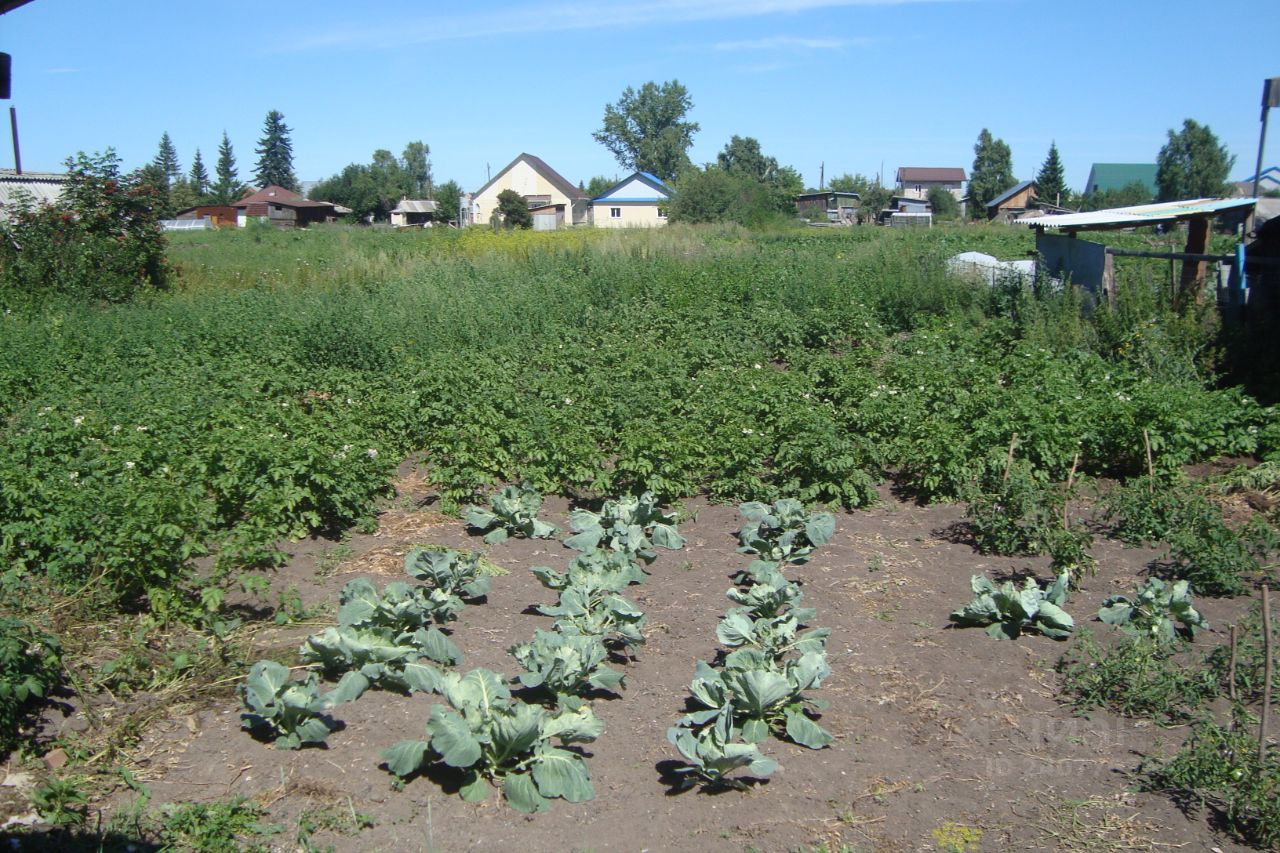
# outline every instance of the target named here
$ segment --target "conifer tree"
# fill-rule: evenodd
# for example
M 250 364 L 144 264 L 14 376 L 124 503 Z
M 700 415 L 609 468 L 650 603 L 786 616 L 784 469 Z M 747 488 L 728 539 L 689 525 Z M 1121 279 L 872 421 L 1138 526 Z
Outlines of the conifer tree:
M 1040 199 L 1058 205 L 1062 204 L 1068 193 L 1065 183 L 1064 169 L 1055 142 L 1052 142 L 1046 158 L 1035 178 L 1036 191 Z
M 212 187 L 214 200 L 219 204 L 229 204 L 238 200 L 242 186 L 239 180 L 233 149 L 225 130 L 219 148 L 219 155 L 215 170 L 216 182 Z
M 210 182 L 207 170 L 203 163 L 200 150 L 197 148 L 193 159 L 188 181 L 191 189 L 198 199 L 207 195 L 210 189 Z
M 156 176 L 163 175 L 166 187 L 174 181 L 180 178 L 182 174 L 176 149 L 167 131 L 162 134 L 157 153 L 152 162 L 157 167 Z
M 259 157 L 255 170 L 255 180 L 261 187 L 275 185 L 297 192 L 298 182 L 292 166 L 292 147 L 289 134 L 291 130 L 284 122 L 284 115 L 276 110 L 271 110 L 267 115 L 264 122 L 263 136 L 255 150 Z
M 1004 141 L 993 137 L 988 129 L 983 128 L 975 145 L 975 158 L 970 175 L 969 190 L 969 214 L 972 219 L 986 216 L 986 203 L 1014 185 L 1011 150 Z

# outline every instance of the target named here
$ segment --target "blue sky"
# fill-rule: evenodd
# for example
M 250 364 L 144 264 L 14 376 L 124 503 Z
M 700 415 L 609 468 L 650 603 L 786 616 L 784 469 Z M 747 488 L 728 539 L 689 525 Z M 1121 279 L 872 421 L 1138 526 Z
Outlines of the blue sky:
M 1237 157 L 1233 179 L 1251 174 L 1257 147 L 1262 80 L 1280 74 L 1274 39 L 1249 37 L 1274 24 L 1275 3 L 1189 0 L 696 0 L 496 0 L 449 4 L 408 0 L 178 3 L 143 0 L 38 0 L 0 17 L 0 49 L 13 55 L 13 106 L 17 106 L 25 170 L 57 170 L 69 153 L 115 148 L 129 169 L 153 158 L 162 131 L 172 135 L 185 170 L 198 146 L 211 172 L 223 129 L 231 136 L 242 179 L 250 178 L 265 113 L 280 109 L 292 131 L 296 171 L 302 180 L 322 179 L 384 147 L 397 153 L 417 138 L 430 145 L 435 177 L 475 189 L 523 150 L 540 156 L 573 182 L 623 171 L 591 134 L 625 87 L 678 78 L 695 102 L 690 117 L 701 125 L 690 154 L 697 163 L 711 161 L 732 135 L 755 136 L 764 149 L 816 185 L 824 161 L 827 175 L 882 172 L 887 184 L 902 165 L 972 167 L 974 142 L 983 126 L 1011 145 L 1017 177 L 1032 177 L 1055 139 L 1066 165 L 1068 184 L 1081 189 L 1092 162 L 1153 162 L 1169 131 L 1189 117 L 1208 125 Z M 1280 162 L 1280 118 L 1276 115 L 1265 164 Z M 12 150 L 0 143 L 0 166 L 12 167 Z

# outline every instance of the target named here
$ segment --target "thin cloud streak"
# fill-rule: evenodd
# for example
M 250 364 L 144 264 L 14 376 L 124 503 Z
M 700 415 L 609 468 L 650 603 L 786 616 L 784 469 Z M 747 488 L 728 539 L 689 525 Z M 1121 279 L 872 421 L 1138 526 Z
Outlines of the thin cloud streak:
M 773 37 L 751 40 L 721 42 L 713 45 L 713 49 L 720 52 L 739 51 L 759 51 L 792 49 L 815 50 L 828 50 L 841 49 L 849 44 L 848 40 L 836 38 L 809 38 L 789 36 L 775 36 Z
M 969 0 L 649 0 L 645 2 L 622 4 L 568 3 L 515 7 L 496 13 L 430 17 L 413 22 L 371 28 L 349 27 L 297 38 L 282 50 L 292 52 L 324 49 L 385 49 L 423 44 L 511 35 L 673 24 L 791 14 L 825 9 L 964 2 Z

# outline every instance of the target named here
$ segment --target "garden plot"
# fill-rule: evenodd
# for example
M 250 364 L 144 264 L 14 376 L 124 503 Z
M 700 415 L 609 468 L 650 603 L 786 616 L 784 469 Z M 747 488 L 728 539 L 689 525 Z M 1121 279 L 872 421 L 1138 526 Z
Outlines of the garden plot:
M 677 790 L 679 758 L 665 734 L 683 713 L 695 660 L 712 660 L 732 578 L 751 558 L 737 552 L 737 508 L 691 502 L 679 527 L 686 548 L 659 552 L 646 581 L 626 594 L 646 614 L 645 642 L 608 663 L 625 675 L 625 685 L 589 701 L 604 731 L 582 746 L 596 796 L 586 803 L 555 801 L 549 812 L 525 816 L 493 794 L 477 805 L 458 797 L 460 775 L 435 768 L 400 785 L 382 766 L 381 752 L 401 740 L 420 739 L 438 696 L 374 691 L 333 710 L 344 726 L 329 735 L 327 749 L 277 750 L 241 731 L 238 700 L 174 706 L 172 717 L 143 734 L 135 773 L 157 803 L 249 798 L 281 832 L 253 839 L 269 848 L 290 849 L 301 826 L 310 844 L 345 849 L 487 850 L 514 844 L 530 850 L 840 850 L 1164 849 L 1164 845 L 1245 849 L 1213 833 L 1202 816 L 1186 817 L 1163 795 L 1129 793 L 1131 775 L 1145 758 L 1172 751 L 1180 733 L 1100 711 L 1081 718 L 1057 701 L 1054 665 L 1066 644 L 1030 634 L 1010 643 L 947 626 L 949 613 L 970 598 L 970 575 L 1000 577 L 1034 569 L 1047 580 L 1048 560 L 982 556 L 947 532 L 963 515 L 960 506 L 918 507 L 886 496 L 882 505 L 838 517 L 833 540 L 786 574 L 800 583 L 818 624 L 833 629 L 827 644 L 831 674 L 816 693 L 829 702 L 817 722 L 835 737 L 827 749 L 811 750 L 770 737 L 760 746 L 781 768 L 743 790 Z M 551 627 L 553 619 L 536 611 L 557 599 L 528 569 L 540 565 L 563 569 L 574 553 L 555 540 L 511 538 L 484 551 L 497 568 L 485 600 L 465 607 L 450 628 L 464 659 L 459 672 L 481 666 L 512 677 L 520 670 L 506 650 Z M 462 521 L 400 511 L 386 514 L 379 534 L 351 537 L 346 558 L 335 567 L 321 557 L 330 546 L 302 542 L 276 582 L 296 584 L 305 601 L 332 599 L 355 576 L 388 581 L 378 568 L 415 543 L 484 550 Z M 1130 587 L 1155 552 L 1098 541 L 1099 572 L 1073 593 L 1071 609 L 1082 626 L 1107 596 Z M 1196 643 L 1210 647 L 1248 602 L 1207 599 L 1198 603 L 1212 627 Z M 293 627 L 265 633 L 260 642 L 274 649 L 301 641 L 309 631 Z M 570 519 L 566 502 L 549 498 L 540 516 L 567 531 Z M 125 790 L 112 803 L 120 809 L 135 795 Z M 1092 623 L 1105 643 L 1109 628 Z

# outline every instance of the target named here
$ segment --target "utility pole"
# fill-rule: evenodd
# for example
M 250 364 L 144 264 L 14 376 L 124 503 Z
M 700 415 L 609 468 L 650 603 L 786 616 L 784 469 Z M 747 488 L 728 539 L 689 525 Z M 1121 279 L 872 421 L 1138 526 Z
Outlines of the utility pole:
M 825 189 L 825 161 L 820 163 L 820 178 L 819 189 L 820 191 Z
M 1261 115 L 1261 128 L 1259 145 L 1252 191 L 1252 197 L 1257 198 L 1264 154 L 1269 108 L 1280 106 L 1280 77 L 1275 77 L 1264 81 Z

